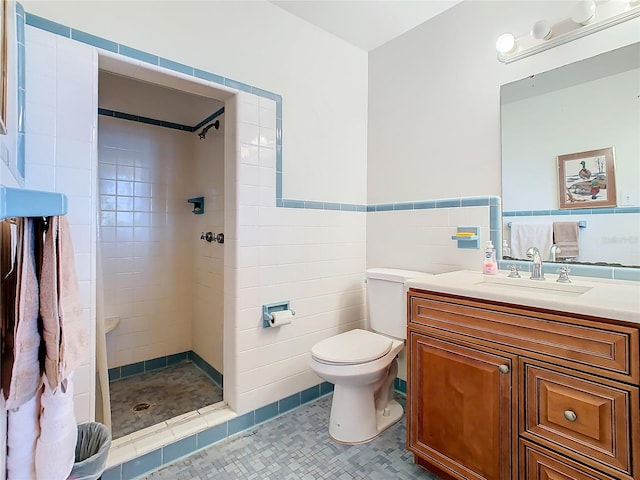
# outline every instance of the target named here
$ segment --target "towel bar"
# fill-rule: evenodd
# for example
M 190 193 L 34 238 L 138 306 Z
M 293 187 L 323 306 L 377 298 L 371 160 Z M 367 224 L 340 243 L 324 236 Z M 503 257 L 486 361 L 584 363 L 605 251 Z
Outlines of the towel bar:
M 578 227 L 581 228 L 587 228 L 587 221 L 578 221 Z M 512 224 L 512 222 L 508 222 L 507 225 L 508 228 L 511 228 Z

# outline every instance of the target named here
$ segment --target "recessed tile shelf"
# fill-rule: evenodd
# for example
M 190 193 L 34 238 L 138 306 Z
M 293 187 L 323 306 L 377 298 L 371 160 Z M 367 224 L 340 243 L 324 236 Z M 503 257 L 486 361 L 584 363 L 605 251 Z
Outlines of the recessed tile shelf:
M 465 249 L 479 249 L 479 227 L 468 227 L 457 227 L 457 233 L 450 238 L 457 241 L 457 247 Z
M 188 203 L 192 203 L 193 204 L 193 208 L 192 213 L 197 214 L 203 214 L 204 212 L 204 197 L 195 197 L 187 200 Z

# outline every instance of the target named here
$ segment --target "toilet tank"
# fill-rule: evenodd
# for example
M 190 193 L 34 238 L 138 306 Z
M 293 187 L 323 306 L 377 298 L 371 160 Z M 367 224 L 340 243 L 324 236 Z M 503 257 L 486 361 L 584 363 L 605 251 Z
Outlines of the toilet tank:
M 407 312 L 406 297 L 407 288 L 403 285 L 405 281 L 412 278 L 427 276 L 431 274 L 423 272 L 384 268 L 372 268 L 367 270 L 367 293 L 369 324 L 370 329 L 381 334 L 401 339 L 406 339 Z

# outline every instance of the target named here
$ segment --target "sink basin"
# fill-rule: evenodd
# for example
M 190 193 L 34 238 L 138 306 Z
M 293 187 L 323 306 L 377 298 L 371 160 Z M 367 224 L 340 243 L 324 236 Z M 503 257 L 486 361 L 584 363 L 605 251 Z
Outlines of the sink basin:
M 480 282 L 474 283 L 476 285 L 493 289 L 498 289 L 511 291 L 514 293 L 518 291 L 523 292 L 549 295 L 570 296 L 579 296 L 591 290 L 591 286 L 578 285 L 570 283 L 559 283 L 552 280 L 532 280 L 525 278 L 517 278 L 484 276 Z

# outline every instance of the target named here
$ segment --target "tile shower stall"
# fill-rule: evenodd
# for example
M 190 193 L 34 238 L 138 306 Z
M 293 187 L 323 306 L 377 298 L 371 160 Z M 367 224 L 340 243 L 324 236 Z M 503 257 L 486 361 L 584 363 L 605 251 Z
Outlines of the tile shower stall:
M 224 223 L 224 114 L 218 117 L 220 128 L 210 130 L 204 140 L 195 132 L 141 122 L 120 112 L 115 116 L 111 94 L 104 103 L 99 93 L 98 142 L 98 234 L 102 272 L 98 271 L 97 286 L 104 296 L 104 319 L 120 319 L 116 327 L 106 334 L 107 358 L 111 381 L 124 383 L 127 377 L 140 374 L 161 377 L 157 371 L 166 367 L 169 376 L 177 361 L 192 362 L 205 370 L 223 373 L 223 244 L 201 240 L 201 232 L 223 232 Z M 139 396 L 130 392 L 126 395 L 112 395 L 112 410 L 114 417 L 128 411 L 141 416 L 144 412 L 133 412 L 134 407 L 150 402 L 150 409 L 160 409 L 148 392 Z M 142 100 L 129 98 L 136 89 L 121 89 L 120 110 Z M 204 197 L 204 213 L 194 214 L 194 205 L 187 200 L 195 197 Z M 99 77 L 100 93 L 113 79 L 113 75 L 101 72 Z M 222 399 L 219 389 L 217 393 L 200 405 L 190 405 L 187 412 Z M 118 397 L 132 405 L 113 405 Z M 151 381 L 141 376 L 133 387 Z M 122 419 L 113 418 L 113 425 L 122 424 Z

